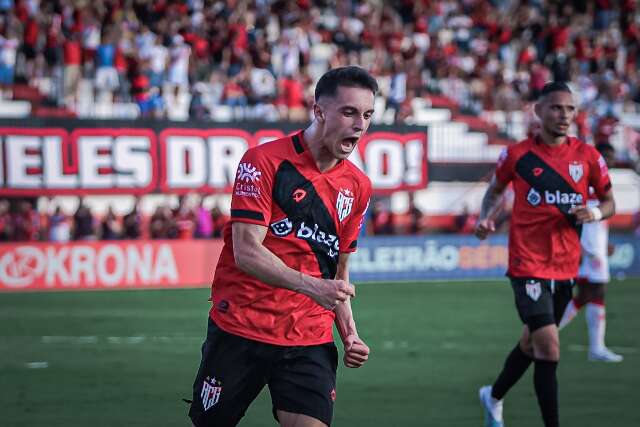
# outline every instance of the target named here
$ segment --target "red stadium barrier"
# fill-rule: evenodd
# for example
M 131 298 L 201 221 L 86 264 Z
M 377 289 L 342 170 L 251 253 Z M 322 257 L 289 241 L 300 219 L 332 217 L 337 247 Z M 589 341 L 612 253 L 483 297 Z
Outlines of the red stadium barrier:
M 50 290 L 130 289 L 145 288 L 179 288 L 207 286 L 212 280 L 215 267 L 223 245 L 222 240 L 142 240 L 136 241 L 75 242 L 66 244 L 44 243 L 0 244 L 0 291 Z

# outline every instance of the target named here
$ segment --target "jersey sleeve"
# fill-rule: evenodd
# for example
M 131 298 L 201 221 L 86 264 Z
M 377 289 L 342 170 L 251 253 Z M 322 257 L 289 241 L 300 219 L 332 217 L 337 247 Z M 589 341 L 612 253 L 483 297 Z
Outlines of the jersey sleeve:
M 513 155 L 512 151 L 509 147 L 505 147 L 501 152 L 498 159 L 495 171 L 495 176 L 498 181 L 506 186 L 513 178 L 514 172 L 514 166 Z
M 273 168 L 268 160 L 268 156 L 262 154 L 258 149 L 254 148 L 247 151 L 239 163 L 234 184 L 231 202 L 231 222 L 242 222 L 260 225 L 268 226 L 271 218 L 272 204 Z
M 369 206 L 371 191 L 371 181 L 367 178 L 363 184 L 361 193 L 357 199 L 357 205 L 347 221 L 340 237 L 340 252 L 347 253 L 355 252 L 357 248 L 357 238 L 366 216 L 366 212 Z
M 611 183 L 608 170 L 605 159 L 602 156 L 595 148 L 590 147 L 591 151 L 591 160 L 589 166 L 589 185 L 593 188 L 596 195 L 600 200 L 611 188 Z

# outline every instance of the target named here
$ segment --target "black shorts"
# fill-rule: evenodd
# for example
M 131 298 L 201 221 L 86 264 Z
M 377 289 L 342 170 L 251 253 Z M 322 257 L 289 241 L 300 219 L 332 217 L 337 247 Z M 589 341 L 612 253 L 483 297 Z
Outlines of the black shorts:
M 225 332 L 209 319 L 207 337 L 202 347 L 202 360 L 193 387 L 193 400 L 188 414 L 196 427 L 224 427 L 237 425 L 251 403 L 265 386 L 269 387 L 273 408 L 273 415 L 277 419 L 276 410 L 308 415 L 330 426 L 333 413 L 338 355 L 334 342 L 320 345 L 287 347 L 258 342 Z
M 565 309 L 572 297 L 573 280 L 563 281 L 557 281 L 533 278 L 511 278 L 511 282 L 515 297 L 515 301 L 517 310 L 522 322 L 528 325 L 530 332 L 545 326 L 553 324 L 558 325 L 563 315 Z

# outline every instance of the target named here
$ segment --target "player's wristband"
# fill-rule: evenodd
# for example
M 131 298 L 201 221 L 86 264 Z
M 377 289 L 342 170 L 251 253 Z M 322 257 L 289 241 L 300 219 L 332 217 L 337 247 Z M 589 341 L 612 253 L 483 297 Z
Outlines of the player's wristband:
M 590 207 L 589 209 L 592 214 L 593 218 L 593 221 L 598 221 L 602 220 L 603 216 L 603 215 L 601 211 L 598 207 Z

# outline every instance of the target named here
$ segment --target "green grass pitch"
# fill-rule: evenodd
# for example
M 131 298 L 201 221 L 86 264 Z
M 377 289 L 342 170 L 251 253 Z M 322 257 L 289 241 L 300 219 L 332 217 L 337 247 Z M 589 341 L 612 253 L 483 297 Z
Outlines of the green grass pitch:
M 199 359 L 199 348 L 205 332 L 208 289 L 0 294 L 0 425 L 9 427 L 36 426 L 59 427 L 84 426 L 188 426 L 187 407 L 180 398 L 189 398 L 191 385 Z M 353 305 L 360 333 L 373 350 L 369 362 L 362 369 L 352 370 L 339 366 L 334 426 L 414 426 L 461 427 L 482 426 L 482 414 L 477 397 L 478 387 L 493 380 L 501 367 L 505 356 L 515 343 L 521 327 L 514 308 L 512 293 L 506 280 L 495 282 L 452 282 L 360 285 Z M 586 328 L 582 314 L 561 335 L 562 360 L 559 369 L 561 421 L 564 426 L 599 427 L 631 427 L 640 425 L 640 317 L 636 314 L 640 293 L 640 279 L 613 283 L 608 292 L 608 344 L 626 357 L 622 364 L 605 364 L 586 361 Z M 537 427 L 541 426 L 530 370 L 508 395 L 505 404 L 505 424 L 514 427 Z M 274 426 L 268 393 L 263 392 L 248 412 L 240 426 Z

